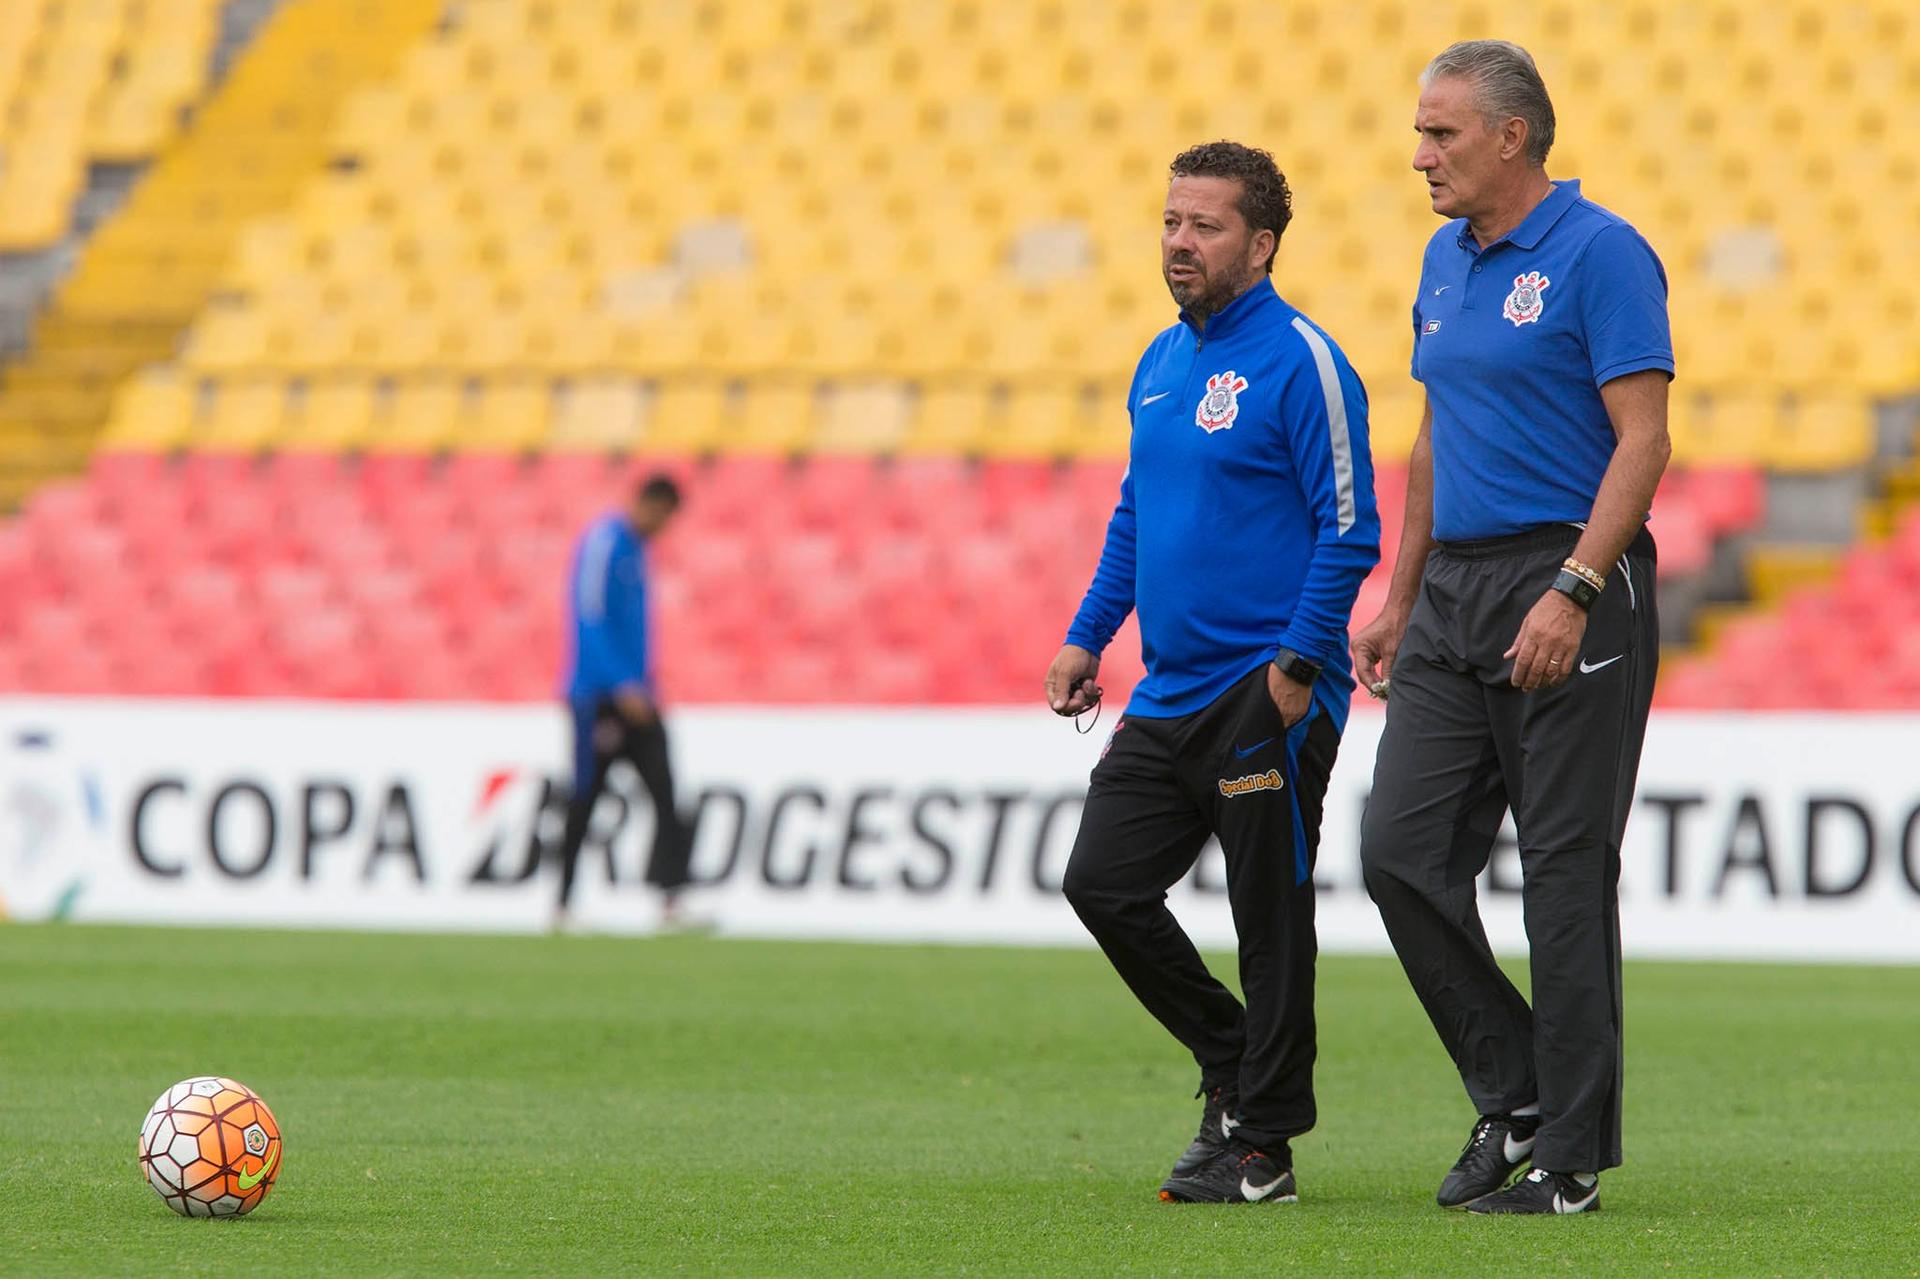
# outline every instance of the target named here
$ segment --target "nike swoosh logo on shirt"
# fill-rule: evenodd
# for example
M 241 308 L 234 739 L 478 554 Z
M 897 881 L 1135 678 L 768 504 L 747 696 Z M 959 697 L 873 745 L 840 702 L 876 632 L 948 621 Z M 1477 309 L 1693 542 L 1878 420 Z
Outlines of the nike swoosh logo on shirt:
M 1434 296 L 1438 296 L 1444 293 L 1451 285 L 1440 285 L 1434 291 Z
M 1235 754 L 1237 758 L 1244 759 L 1249 757 L 1263 748 L 1269 745 L 1277 739 L 1270 737 L 1245 748 L 1236 748 Z
M 1622 659 L 1625 655 L 1624 653 L 1597 663 L 1590 663 L 1583 659 L 1578 666 L 1581 673 L 1591 673 L 1610 665 Z
M 1162 392 L 1143 398 L 1140 402 L 1140 406 L 1145 406 L 1167 397 L 1172 392 Z
M 1504 1138 L 1504 1156 L 1507 1163 L 1516 1164 L 1524 1160 L 1534 1147 L 1536 1138 L 1530 1137 L 1522 1141 L 1516 1141 L 1510 1131 Z

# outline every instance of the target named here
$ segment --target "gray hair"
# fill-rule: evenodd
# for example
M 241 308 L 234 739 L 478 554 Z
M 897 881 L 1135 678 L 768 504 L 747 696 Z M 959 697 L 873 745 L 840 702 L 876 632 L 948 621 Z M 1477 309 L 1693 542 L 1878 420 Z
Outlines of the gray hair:
M 1555 117 L 1547 89 L 1531 55 L 1525 49 L 1509 41 L 1485 39 L 1458 42 L 1445 49 L 1430 62 L 1419 80 L 1423 89 L 1439 78 L 1459 77 L 1470 82 L 1479 108 L 1489 128 L 1497 128 L 1507 120 L 1518 116 L 1527 125 L 1527 162 L 1542 168 L 1555 138 Z

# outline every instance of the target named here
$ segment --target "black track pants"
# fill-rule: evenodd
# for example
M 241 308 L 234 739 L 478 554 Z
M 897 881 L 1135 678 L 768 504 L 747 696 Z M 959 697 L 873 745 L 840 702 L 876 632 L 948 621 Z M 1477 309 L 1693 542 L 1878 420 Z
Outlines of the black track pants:
M 1139 1001 L 1194 1055 L 1206 1086 L 1238 1086 L 1242 1138 L 1275 1151 L 1316 1122 L 1311 1075 L 1316 1053 L 1313 987 L 1316 951 L 1312 873 L 1325 790 L 1340 736 L 1318 708 L 1288 732 L 1267 691 L 1264 663 L 1206 708 L 1178 719 L 1125 717 L 1092 775 L 1086 805 L 1063 885 L 1069 901 Z M 1218 836 L 1224 852 L 1230 905 L 1237 933 L 1245 1007 L 1208 971 L 1166 904 L 1166 891 L 1189 871 L 1210 834 Z
M 1506 651 L 1580 535 L 1574 527 L 1555 526 L 1492 542 L 1443 545 L 1432 554 L 1391 678 L 1391 694 L 1362 836 L 1364 879 L 1408 976 L 1480 1113 L 1501 1113 L 1538 1101 L 1542 1118 L 1533 1158 L 1537 1166 L 1565 1172 L 1598 1171 L 1621 1162 L 1622 1013 L 1618 905 L 1620 849 L 1649 712 L 1658 655 L 1654 546 L 1643 530 L 1593 607 L 1573 675 L 1558 687 L 1525 694 L 1512 687 Z M 1532 983 L 1532 1008 L 1496 965 L 1477 910 L 1475 884 L 1509 808 L 1518 830 Z
M 564 909 L 570 901 L 581 851 L 593 810 L 613 764 L 624 758 L 634 767 L 653 803 L 656 820 L 646 882 L 672 893 L 688 883 L 691 840 L 686 824 L 677 810 L 666 729 L 657 718 L 644 725 L 629 724 L 608 699 L 593 705 L 575 707 L 575 784 L 559 855 L 561 870 L 559 904 Z

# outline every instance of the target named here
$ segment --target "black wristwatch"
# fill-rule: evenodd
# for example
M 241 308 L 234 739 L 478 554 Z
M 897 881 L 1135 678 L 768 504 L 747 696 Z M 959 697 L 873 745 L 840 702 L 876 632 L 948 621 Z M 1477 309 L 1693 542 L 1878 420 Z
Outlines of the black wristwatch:
M 1303 686 L 1311 686 L 1316 682 L 1322 672 L 1322 665 L 1302 656 L 1290 649 L 1281 647 L 1272 661 L 1286 677 Z
M 1574 572 L 1563 568 L 1558 574 L 1552 586 L 1553 590 L 1563 593 L 1584 611 L 1589 611 L 1601 593 L 1587 580 Z

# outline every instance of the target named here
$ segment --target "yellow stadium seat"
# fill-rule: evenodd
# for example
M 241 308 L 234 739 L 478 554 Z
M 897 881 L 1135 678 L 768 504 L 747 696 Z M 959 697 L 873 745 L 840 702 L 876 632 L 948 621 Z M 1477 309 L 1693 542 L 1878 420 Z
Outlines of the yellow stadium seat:
M 1779 438 L 1780 404 L 1778 393 L 1770 389 L 1720 390 L 1713 393 L 1699 405 L 1694 424 L 1697 452 L 1694 459 L 1700 462 L 1723 464 L 1770 454 Z
M 673 315 L 650 316 L 641 320 L 614 313 L 606 316 L 611 357 L 616 367 L 642 376 L 671 377 L 683 374 L 696 365 L 697 335 L 692 327 Z
M 1402 371 L 1398 376 L 1391 376 L 1367 382 L 1369 441 L 1376 464 L 1396 464 L 1404 461 L 1410 454 L 1420 426 L 1425 401 L 1424 390 Z
M 285 435 L 286 446 L 297 450 L 323 452 L 352 451 L 366 447 L 371 435 L 374 393 L 371 383 L 360 377 L 336 377 L 309 382 L 298 399 Z
M 473 413 L 469 415 L 456 444 L 461 449 L 524 452 L 537 449 L 547 442 L 553 413 L 553 388 L 546 379 L 513 378 L 489 382 L 483 389 Z
M 1774 423 L 1766 460 L 1774 468 L 1790 471 L 1824 471 L 1856 463 L 1873 452 L 1873 416 L 1870 404 L 1859 395 L 1799 396 Z
M 111 449 L 167 451 L 186 445 L 195 426 L 194 390 L 177 371 L 153 368 L 128 381 L 118 396 L 102 437 L 103 446 Z
M 80 191 L 78 169 L 67 159 L 29 163 L 25 157 L 10 164 L 0 183 L 0 252 L 26 251 L 50 245 L 64 235 L 69 225 L 71 204 Z
M 162 318 L 188 331 L 180 364 L 230 387 L 273 376 L 348 386 L 391 375 L 401 387 L 377 434 L 392 447 L 622 447 L 659 438 L 688 449 L 992 452 L 1009 456 L 1093 455 L 1116 437 L 1083 388 L 1124 383 L 1143 344 L 1174 318 L 1157 273 L 1157 218 L 1171 155 L 1205 137 L 1237 136 L 1272 148 L 1295 186 L 1296 220 L 1281 248 L 1278 287 L 1337 337 L 1376 397 L 1375 442 L 1384 459 L 1410 445 L 1419 394 L 1406 382 L 1407 312 L 1422 245 L 1438 226 L 1410 164 L 1414 77 L 1441 45 L 1493 27 L 1535 48 L 1560 107 L 1562 137 L 1551 168 L 1640 225 L 1668 266 L 1685 407 L 1674 430 L 1682 455 L 1807 467 L 1859 465 L 1871 450 L 1842 405 L 1920 385 L 1917 240 L 1920 85 L 1903 50 L 1917 23 L 1901 0 L 1846 6 L 1746 5 L 1723 0 L 1610 8 L 1559 0 L 1518 12 L 1370 0 L 1345 10 L 1205 1 L 1197 12 L 1083 0 L 718 5 L 492 0 L 447 11 L 440 0 L 335 0 L 284 5 L 183 136 L 176 109 L 202 91 L 221 0 L 72 3 L 29 5 L 0 26 L 0 84 L 22 84 L 4 123 L 0 247 L 62 235 L 90 154 L 162 153 L 60 290 L 60 310 L 96 318 Z M 1215 35 L 1202 77 L 1191 74 L 1193 23 Z M 209 430 L 252 438 L 214 399 Z M 361 439 L 374 430 L 364 412 L 349 429 L 310 438 Z M 1773 240 L 1777 263 L 1726 251 Z M 471 406 L 443 387 L 470 379 L 484 389 Z M 553 381 L 572 383 L 539 412 L 530 407 Z M 658 405 L 633 390 L 643 378 L 664 383 Z M 286 430 L 309 438 L 298 394 Z M 1806 198 L 1778 200 L 1782 179 Z
M 399 374 L 410 374 L 423 372 L 438 366 L 441 335 L 438 327 L 429 316 L 413 316 L 397 311 L 380 311 L 354 317 L 349 331 L 349 348 L 353 361 L 364 369 Z
M 573 382 L 560 397 L 548 440 L 556 449 L 628 450 L 637 446 L 645 396 L 639 383 L 629 377 L 600 377 Z
M 904 440 L 912 409 L 910 393 L 899 383 L 880 382 L 835 387 L 828 395 L 822 412 L 819 433 L 813 444 L 818 451 L 833 453 L 889 453 L 897 451 Z
M 988 440 L 996 434 L 1004 415 L 1004 401 L 988 385 L 978 382 L 923 386 L 902 449 L 903 453 L 976 455 L 982 452 Z
M 1003 413 L 997 415 L 981 446 L 986 456 L 1019 459 L 1043 459 L 1075 456 L 1092 432 L 1095 419 L 1086 388 L 1075 384 L 1045 383 L 1014 388 Z
M 459 380 L 444 376 L 425 376 L 400 382 L 395 388 L 383 420 L 377 421 L 368 441 L 370 449 L 381 452 L 434 453 L 458 447 L 467 422 L 468 405 L 464 386 Z
M 224 451 L 259 451 L 278 441 L 283 429 L 286 396 L 284 383 L 276 376 L 253 376 L 219 382 L 215 385 L 206 421 L 194 434 L 195 446 Z
M 671 380 L 663 383 L 648 405 L 640 441 L 646 449 L 670 452 L 698 453 L 721 450 L 730 444 L 737 413 L 722 385 L 712 380 Z
M 442 315 L 437 323 L 436 366 L 479 374 L 510 367 L 519 362 L 525 350 L 524 329 L 517 318 L 488 310 L 477 310 L 471 313 Z
M 801 452 L 812 444 L 817 433 L 820 405 L 816 387 L 813 383 L 765 382 L 748 387 L 736 416 L 726 427 L 726 447 L 731 451 L 783 454 Z
M 267 353 L 266 326 L 262 316 L 254 311 L 229 307 L 222 307 L 205 310 L 186 338 L 181 362 L 187 367 L 208 372 L 236 372 L 257 366 Z

